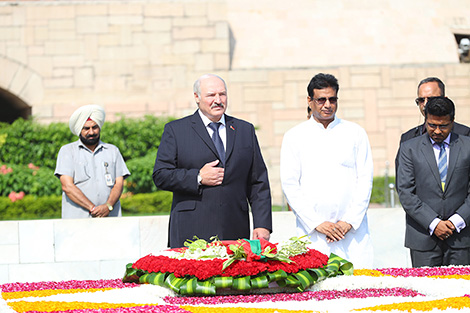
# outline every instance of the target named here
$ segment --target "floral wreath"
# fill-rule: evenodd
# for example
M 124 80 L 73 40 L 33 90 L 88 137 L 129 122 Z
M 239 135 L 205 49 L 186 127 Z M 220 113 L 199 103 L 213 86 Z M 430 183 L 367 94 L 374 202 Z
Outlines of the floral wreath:
M 168 288 L 181 295 L 215 295 L 222 292 L 241 293 L 261 291 L 265 293 L 284 292 L 302 292 L 314 284 L 326 278 L 344 274 L 353 275 L 353 264 L 333 254 L 328 257 L 320 252 L 306 247 L 309 242 L 297 237 L 293 237 L 287 242 L 279 246 L 263 239 L 255 240 L 241 239 L 234 241 L 221 241 L 212 236 L 210 243 L 202 239 L 188 240 L 183 248 L 172 249 L 164 251 L 165 255 L 147 255 L 136 262 L 127 264 L 123 282 L 130 283 L 152 284 Z

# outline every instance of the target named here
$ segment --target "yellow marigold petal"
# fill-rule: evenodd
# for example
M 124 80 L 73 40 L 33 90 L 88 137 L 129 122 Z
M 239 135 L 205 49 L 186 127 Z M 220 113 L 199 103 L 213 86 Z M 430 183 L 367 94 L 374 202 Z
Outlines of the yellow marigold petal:
M 457 309 L 470 308 L 470 298 L 466 297 L 453 297 L 440 300 L 427 301 L 417 302 L 407 302 L 392 304 L 382 305 L 370 307 L 359 309 L 353 311 L 391 311 L 396 310 L 404 312 L 427 311 L 431 311 L 435 309 L 443 310 L 452 309 Z
M 440 278 L 453 279 L 459 279 L 470 280 L 470 275 L 437 275 L 435 276 L 429 276 L 427 277 L 433 278 L 437 278 L 442 279 Z
M 8 304 L 15 312 L 22 313 L 30 311 L 38 311 L 45 312 L 62 311 L 82 309 L 82 310 L 89 309 L 111 309 L 132 307 L 136 307 L 148 305 L 159 305 L 155 303 L 151 304 L 120 303 L 105 303 L 83 302 L 70 302 L 48 301 L 29 302 L 27 301 L 20 301 L 16 302 L 9 302 Z
M 189 306 L 179 306 L 183 309 L 193 313 L 313 313 L 318 311 L 304 310 L 296 310 L 274 309 L 249 308 L 240 308 L 218 307 L 211 307 Z
M 379 271 L 371 269 L 354 269 L 354 276 L 372 276 L 374 277 L 387 276 L 385 275 Z
M 70 294 L 88 292 L 93 292 L 110 290 L 115 288 L 97 288 L 93 289 L 53 289 L 28 291 L 16 292 L 2 292 L 3 299 L 8 300 L 15 299 L 19 299 L 27 297 L 45 297 L 53 295 L 62 294 Z

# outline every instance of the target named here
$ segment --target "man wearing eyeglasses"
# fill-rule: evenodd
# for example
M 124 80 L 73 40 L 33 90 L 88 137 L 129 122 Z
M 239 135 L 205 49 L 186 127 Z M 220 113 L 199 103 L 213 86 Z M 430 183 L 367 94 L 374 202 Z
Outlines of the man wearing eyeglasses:
M 431 266 L 470 265 L 470 230 L 468 226 L 470 222 L 470 137 L 460 135 L 452 131 L 454 124 L 455 107 L 452 101 L 445 97 L 431 97 L 425 107 L 425 124 L 426 134 L 409 140 L 402 143 L 398 153 L 397 185 L 400 201 L 406 213 L 405 247 L 409 248 L 413 267 Z
M 445 85 L 439 78 L 435 77 L 429 77 L 424 79 L 419 83 L 417 92 L 418 96 L 415 101 L 420 110 L 421 113 L 424 117 L 424 110 L 427 102 L 430 97 L 445 96 Z M 421 135 L 427 132 L 424 123 L 417 126 L 402 134 L 401 136 L 400 143 Z M 453 131 L 454 132 L 461 135 L 470 136 L 470 128 L 464 125 L 454 122 Z
M 307 100 L 312 116 L 307 120 L 291 129 L 284 135 L 281 151 L 280 167 L 282 188 L 288 202 L 296 217 L 298 236 L 307 235 L 312 242 L 314 248 L 326 254 L 334 253 L 352 262 L 357 268 L 372 268 L 373 254 L 366 214 L 371 193 L 373 168 L 371 151 L 367 135 L 363 128 L 354 123 L 336 117 L 338 105 L 338 81 L 333 75 L 320 73 L 312 78 L 307 88 L 308 93 Z

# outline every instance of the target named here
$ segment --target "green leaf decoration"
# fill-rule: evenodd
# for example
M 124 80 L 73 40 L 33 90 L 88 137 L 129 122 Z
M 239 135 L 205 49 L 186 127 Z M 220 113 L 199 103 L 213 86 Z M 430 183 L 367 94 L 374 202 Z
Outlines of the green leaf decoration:
M 206 240 L 202 239 L 200 239 L 196 236 L 193 237 L 194 241 L 190 240 L 189 239 L 184 242 L 184 246 L 191 250 L 201 249 L 205 249 L 207 247 L 208 243 Z
M 132 275 L 136 273 L 134 272 L 138 271 L 132 267 L 133 263 L 128 263 L 126 266 L 125 276 L 126 275 L 130 275 L 128 274 Z
M 280 287 L 287 287 L 287 277 L 284 279 L 278 280 L 277 283 Z
M 235 258 L 231 257 L 233 258 L 230 258 L 225 261 L 224 260 L 222 271 L 224 270 L 232 264 L 235 260 Z
M 282 270 L 270 273 L 263 273 L 256 276 L 235 277 L 223 277 L 219 276 L 210 278 L 209 280 L 201 281 L 194 277 L 177 278 L 173 273 L 148 272 L 138 269 L 134 269 L 131 263 L 126 265 L 126 271 L 122 282 L 135 282 L 143 284 L 153 284 L 169 288 L 178 294 L 191 296 L 196 295 L 216 295 L 218 289 L 225 289 L 230 288 L 234 290 L 247 291 L 254 289 L 258 289 L 269 288 L 269 283 L 275 281 L 279 287 L 283 287 L 290 288 L 299 292 L 303 292 L 311 286 L 329 277 L 333 277 L 337 275 L 352 275 L 354 270 L 353 264 L 335 254 L 331 254 L 327 264 L 321 268 L 315 268 L 303 270 L 296 273 L 287 273 Z
M 282 270 L 278 270 L 278 271 L 270 273 L 268 273 L 269 282 L 276 281 L 278 281 L 286 278 L 287 277 L 287 273 L 286 272 Z
M 333 277 L 339 274 L 352 275 L 353 273 L 353 267 L 352 263 L 332 253 L 331 253 L 329 258 L 328 263 L 325 269 L 328 273 L 328 277 Z
M 268 288 L 269 284 L 268 278 L 267 275 L 263 275 L 251 279 L 251 285 L 253 289 L 255 289 Z
M 180 287 L 179 293 L 183 295 L 191 295 L 195 293 L 196 292 L 197 284 L 197 278 L 193 277 L 194 278 L 187 279 L 183 279 L 183 282 Z
M 325 270 L 321 269 L 309 269 L 308 271 L 309 273 L 316 282 L 319 282 L 327 278 L 328 276 Z
M 146 284 L 150 283 L 148 281 L 148 277 L 152 274 L 145 274 L 139 277 L 139 283 L 142 284 Z
M 197 285 L 196 287 L 195 294 L 208 295 L 216 295 L 216 286 L 209 281 L 197 281 Z
M 165 285 L 165 281 L 166 275 L 167 274 L 158 272 L 159 273 L 152 273 L 148 280 L 150 284 L 156 285 L 164 287 Z
M 183 284 L 185 284 L 188 279 L 184 278 L 178 278 L 172 273 L 166 278 L 165 282 L 165 286 L 177 293 L 180 293 L 180 289 Z
M 301 290 L 299 291 L 303 291 L 315 283 L 315 281 L 312 277 L 308 272 L 309 271 L 304 270 L 297 273 L 293 274 L 298 280 L 300 284 Z
M 250 280 L 251 282 L 250 276 L 244 276 L 246 277 L 242 277 L 234 278 L 233 282 L 232 289 L 239 290 L 250 290 L 251 288 Z
M 232 286 L 233 282 L 233 278 L 231 277 L 224 277 L 218 276 L 213 278 L 213 283 L 216 288 L 229 288 Z
M 354 267 L 352 263 L 350 262 L 346 262 L 340 266 L 340 271 L 345 275 L 353 275 L 354 269 Z
M 294 288 L 299 286 L 300 284 L 300 283 L 297 278 L 293 275 L 289 275 L 285 280 L 285 286 L 288 287 L 294 287 Z
M 132 283 L 139 282 L 139 277 L 138 273 L 139 271 L 141 272 L 143 271 L 132 268 L 133 263 L 129 263 L 126 265 L 126 269 L 124 277 L 122 280 L 125 283 Z

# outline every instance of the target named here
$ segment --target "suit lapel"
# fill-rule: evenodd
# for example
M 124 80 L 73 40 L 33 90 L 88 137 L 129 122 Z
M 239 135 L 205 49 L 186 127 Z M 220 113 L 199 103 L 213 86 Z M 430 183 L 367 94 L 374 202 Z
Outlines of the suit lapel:
M 196 133 L 210 149 L 215 155 L 218 159 L 218 153 L 212 140 L 210 137 L 208 132 L 199 115 L 198 111 L 196 111 L 191 118 L 191 125 L 194 130 Z
M 424 159 L 425 159 L 429 166 L 431 170 L 432 176 L 433 176 L 440 187 L 439 190 L 442 190 L 440 177 L 438 168 L 434 152 L 433 147 L 430 140 L 428 135 L 424 135 L 420 138 L 422 139 L 422 144 L 421 151 Z
M 460 142 L 458 139 L 458 135 L 454 133 L 451 133 L 451 137 L 449 147 L 449 164 L 447 174 L 446 182 L 446 186 L 448 185 L 452 177 L 452 175 L 454 171 L 460 151 L 461 147 Z
M 236 126 L 235 121 L 232 117 L 225 115 L 226 127 L 226 160 L 228 160 L 233 151 L 235 139 L 236 137 Z

